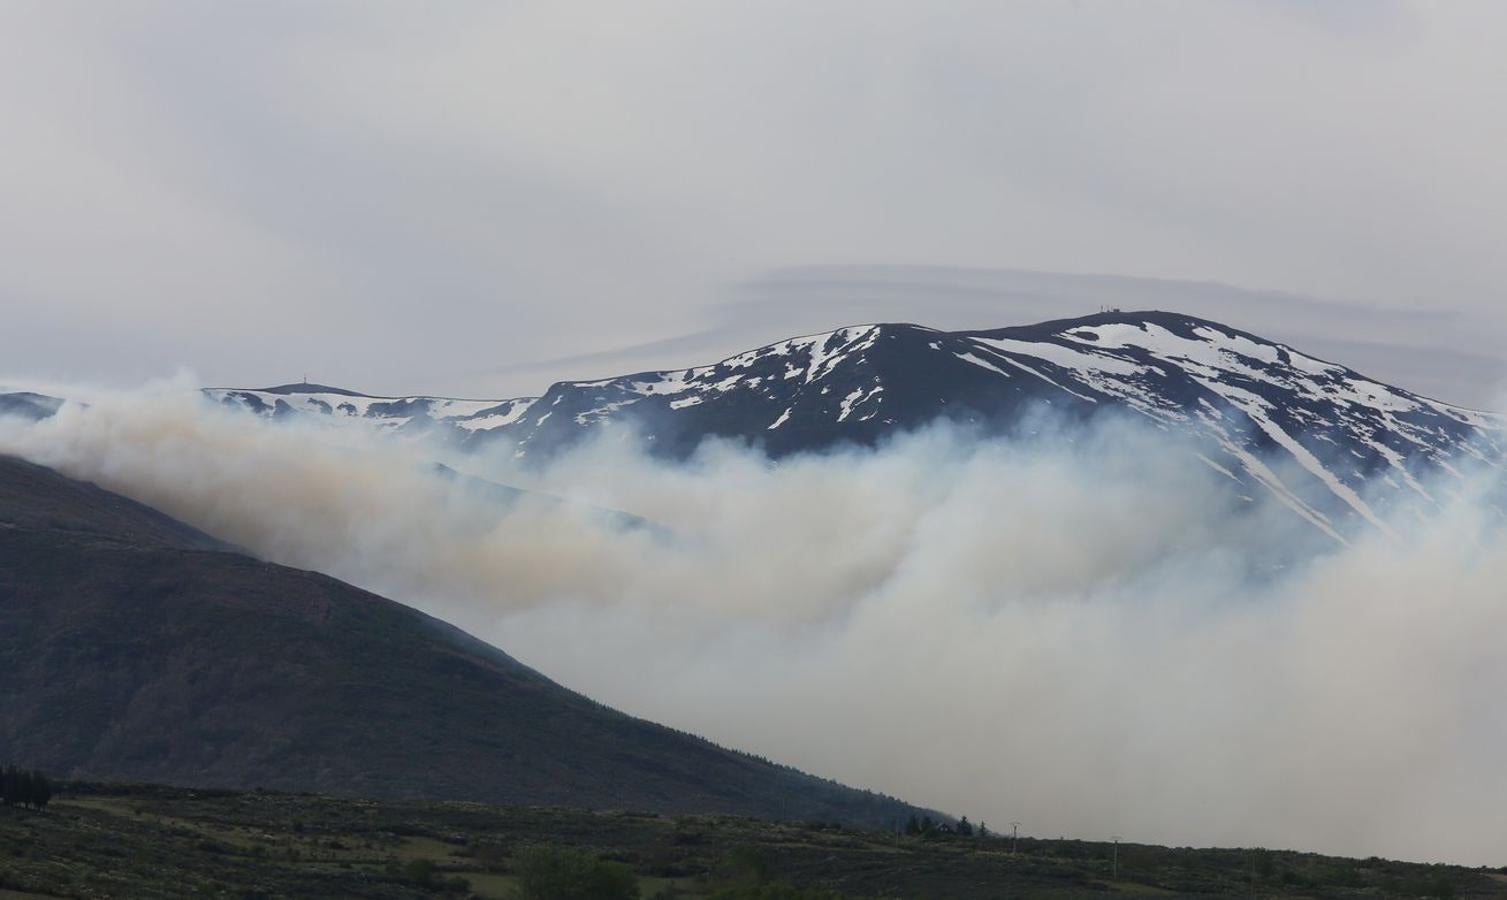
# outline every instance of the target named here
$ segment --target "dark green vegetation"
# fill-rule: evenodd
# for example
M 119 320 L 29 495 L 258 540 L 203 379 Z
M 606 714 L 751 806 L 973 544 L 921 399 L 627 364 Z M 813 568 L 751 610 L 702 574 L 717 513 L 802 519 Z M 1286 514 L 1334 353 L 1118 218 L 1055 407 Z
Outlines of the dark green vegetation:
M 0 804 L 7 806 L 18 806 L 41 810 L 46 808 L 53 794 L 53 788 L 49 779 L 41 771 L 21 769 L 13 764 L 0 768 Z
M 741 900 L 827 900 L 838 897 L 943 898 L 1064 897 L 1096 894 L 1294 896 L 1322 898 L 1507 896 L 1507 878 L 1501 872 L 1257 850 L 1199 850 L 1120 844 L 1116 878 L 1111 844 L 1022 838 L 1014 854 L 1009 837 L 911 837 L 818 824 L 772 823 L 732 817 L 682 817 L 487 806 L 449 802 L 355 800 L 306 795 L 197 791 L 167 788 L 81 785 L 63 791 L 46 813 L 0 808 L 0 897 L 32 895 L 110 897 L 518 897 L 522 900 L 630 897 Z
M 614 711 L 557 685 L 507 655 L 429 616 L 324 576 L 257 561 L 147 507 L 20 460 L 0 457 L 0 686 L 0 756 L 68 779 L 107 778 L 218 788 L 266 788 L 364 796 L 401 796 L 511 803 L 888 823 L 912 812 L 896 800 L 846 788 Z

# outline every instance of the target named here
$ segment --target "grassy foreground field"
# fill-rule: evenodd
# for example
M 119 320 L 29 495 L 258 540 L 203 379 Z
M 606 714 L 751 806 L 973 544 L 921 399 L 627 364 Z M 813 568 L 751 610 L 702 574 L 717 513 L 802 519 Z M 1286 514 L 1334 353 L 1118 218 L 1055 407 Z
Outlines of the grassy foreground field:
M 691 898 L 880 897 L 907 898 L 1074 896 L 1101 894 L 1345 897 L 1380 896 L 1434 897 L 1507 896 L 1507 876 L 1501 872 L 1260 850 L 1175 849 L 1121 843 L 1116 877 L 1110 844 L 1022 838 L 1015 853 L 1008 838 L 920 838 L 842 829 L 836 826 L 780 824 L 733 818 L 669 817 L 448 803 L 361 800 L 258 792 L 235 793 L 132 786 L 65 793 L 44 813 L 0 808 L 0 898 L 48 897 L 511 897 L 517 889 L 514 866 L 519 850 L 536 845 L 578 849 L 627 864 L 639 875 L 641 897 Z

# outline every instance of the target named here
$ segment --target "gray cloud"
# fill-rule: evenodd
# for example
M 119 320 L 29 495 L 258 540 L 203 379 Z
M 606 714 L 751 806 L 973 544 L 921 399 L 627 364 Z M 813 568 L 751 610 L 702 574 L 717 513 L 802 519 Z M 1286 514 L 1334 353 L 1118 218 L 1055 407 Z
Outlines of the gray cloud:
M 0 10 L 0 111 L 13 126 L 0 150 L 0 278 L 9 371 L 127 381 L 189 365 L 215 384 L 270 383 L 303 374 L 380 393 L 533 394 L 547 378 L 592 374 L 528 365 L 727 327 L 725 305 L 748 299 L 739 286 L 781 267 L 850 263 L 1051 271 L 1214 281 L 1336 299 L 1353 306 L 1456 314 L 1475 333 L 1501 334 L 1496 311 L 1507 265 L 1496 245 L 1507 197 L 1497 166 L 1507 126 L 1494 114 L 1507 73 L 1494 39 L 1507 13 L 1496 3 L 1168 3 L 951 2 L 536 4 L 269 3 L 241 6 L 148 0 L 110 4 L 22 1 Z M 1496 351 L 1454 365 L 1434 347 L 1396 371 L 1422 389 L 1463 401 Z M 1357 313 L 1350 337 L 1336 324 L 1325 340 L 1408 349 L 1416 344 L 1403 320 Z M 833 307 L 854 317 L 927 320 L 935 302 L 923 297 Z M 750 334 L 778 336 L 809 327 L 799 307 L 762 305 Z M 1252 319 L 1277 314 L 1257 302 Z

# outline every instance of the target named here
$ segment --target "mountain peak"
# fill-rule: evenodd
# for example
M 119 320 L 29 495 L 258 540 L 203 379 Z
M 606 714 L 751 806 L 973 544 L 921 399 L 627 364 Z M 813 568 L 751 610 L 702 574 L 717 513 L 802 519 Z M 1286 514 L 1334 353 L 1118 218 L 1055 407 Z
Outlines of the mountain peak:
M 1085 422 L 1111 411 L 1145 419 L 1158 430 L 1187 438 L 1197 457 L 1245 499 L 1266 492 L 1335 538 L 1350 518 L 1380 524 L 1375 497 L 1396 496 L 1432 504 L 1426 475 L 1458 475 L 1472 464 L 1502 462 L 1503 419 L 1420 396 L 1225 324 L 1173 311 L 1114 309 L 1073 318 L 987 330 L 945 332 L 909 323 L 855 325 L 779 341 L 700 366 L 554 384 L 541 397 L 493 401 L 313 396 L 301 384 L 286 392 L 210 392 L 261 414 L 322 413 L 396 429 L 437 429 L 465 446 L 506 446 L 521 459 L 545 459 L 602 426 L 632 424 L 652 454 L 686 457 L 710 437 L 747 442 L 774 457 L 851 445 L 872 445 L 943 419 L 986 435 L 1012 433 L 1032 410 L 1049 410 L 1069 422 Z

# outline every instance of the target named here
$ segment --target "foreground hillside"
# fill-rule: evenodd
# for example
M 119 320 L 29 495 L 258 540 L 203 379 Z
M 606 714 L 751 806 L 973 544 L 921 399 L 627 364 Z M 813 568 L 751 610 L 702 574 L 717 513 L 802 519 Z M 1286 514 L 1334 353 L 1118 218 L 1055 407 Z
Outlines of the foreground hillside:
M 553 683 L 502 652 L 413 609 L 318 574 L 260 562 L 137 503 L 20 460 L 0 456 L 0 679 L 7 701 L 0 705 L 0 756 L 67 778 L 122 778 L 221 788 L 258 787 L 367 795 L 466 799 L 498 802 L 885 823 L 908 816 L 910 808 L 889 798 L 849 789 L 614 711 Z
M 55 801 L 47 814 L 0 808 L 0 897 L 63 896 L 116 897 L 509 897 L 518 888 L 520 871 L 540 846 L 616 861 L 631 871 L 644 898 L 942 898 L 1065 897 L 1112 893 L 1171 896 L 1212 895 L 1331 897 L 1507 897 L 1507 876 L 1500 872 L 1259 850 L 1179 849 L 1123 843 L 1117 848 L 1105 843 L 1001 837 L 911 837 L 818 824 L 779 824 L 727 817 L 671 817 L 410 801 L 379 801 L 265 793 L 199 792 L 168 788 L 83 785 Z

